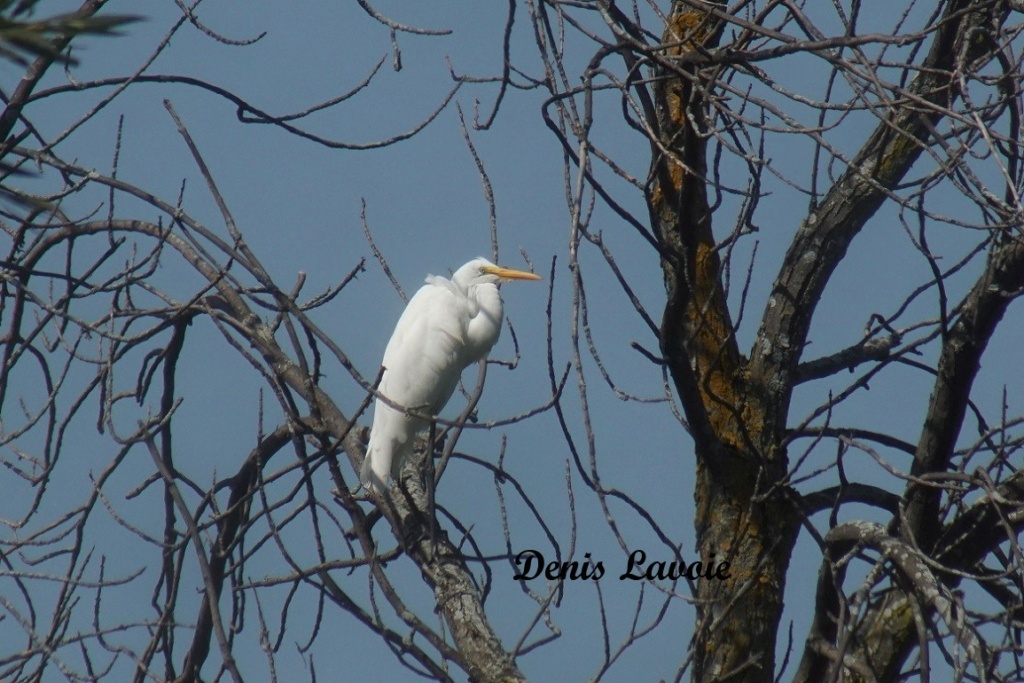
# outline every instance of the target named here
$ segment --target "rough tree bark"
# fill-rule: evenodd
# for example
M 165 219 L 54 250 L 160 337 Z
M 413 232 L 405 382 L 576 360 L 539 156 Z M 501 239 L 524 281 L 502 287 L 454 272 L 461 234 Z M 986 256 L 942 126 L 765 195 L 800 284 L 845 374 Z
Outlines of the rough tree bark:
M 774 677 L 775 645 L 789 556 L 795 539 L 796 519 L 786 490 L 777 486 L 786 472 L 785 450 L 780 447 L 782 425 L 767 421 L 766 394 L 749 378 L 746 359 L 739 353 L 722 282 L 721 264 L 714 237 L 706 187 L 707 99 L 714 69 L 700 68 L 699 58 L 684 66 L 672 58 L 696 55 L 715 46 L 724 22 L 717 16 L 693 3 L 675 2 L 662 41 L 671 46 L 663 56 L 655 96 L 660 144 L 655 146 L 649 206 L 661 248 L 667 298 L 662 324 L 662 349 L 683 403 L 695 443 L 697 466 L 695 486 L 697 546 L 702 562 L 730 562 L 727 580 L 699 582 L 693 680 L 771 681 Z
M 894 105 L 816 209 L 799 227 L 773 288 L 749 362 L 737 347 L 723 286 L 706 189 L 709 98 L 717 74 L 712 53 L 727 18 L 722 5 L 681 0 L 673 3 L 667 22 L 654 91 L 657 121 L 648 205 L 661 250 L 667 300 L 661 330 L 662 349 L 688 418 L 696 449 L 696 531 L 700 558 L 730 561 L 730 580 L 699 583 L 693 680 L 772 681 L 775 674 L 775 654 L 788 562 L 796 535 L 800 505 L 795 495 L 782 484 L 788 467 L 785 438 L 790 400 L 815 307 L 848 246 L 933 139 L 932 134 L 956 95 L 957 65 L 991 57 L 991 44 L 985 37 L 1007 15 L 1005 5 L 966 0 L 949 3 L 918 76 L 907 89 L 914 97 Z M 1015 259 L 996 249 L 987 279 L 980 282 L 945 343 L 935 392 L 912 474 L 944 470 L 958 434 L 978 357 L 1017 284 L 1010 275 Z M 897 674 L 909 648 L 899 645 L 879 654 L 891 641 L 908 644 L 915 633 L 911 609 L 898 624 L 865 624 L 865 648 L 875 649 L 866 667 L 885 681 Z M 916 546 L 930 551 L 941 528 L 937 518 L 939 488 L 910 485 L 902 535 Z M 830 661 L 820 648 L 809 648 L 799 680 L 822 680 Z M 834 556 L 827 556 L 820 591 L 835 589 Z M 819 603 L 819 618 L 833 619 L 834 596 Z M 832 643 L 836 635 L 820 622 L 823 631 L 811 636 Z M 893 611 L 882 608 L 876 617 L 892 620 Z M 1005 247 L 1015 254 L 1019 243 Z

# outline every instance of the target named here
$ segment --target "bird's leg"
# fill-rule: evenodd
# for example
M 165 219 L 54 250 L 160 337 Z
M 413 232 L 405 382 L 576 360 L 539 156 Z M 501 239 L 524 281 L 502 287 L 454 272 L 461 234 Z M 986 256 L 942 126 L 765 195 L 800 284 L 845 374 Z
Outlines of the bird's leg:
M 397 515 L 401 521 L 402 531 L 401 542 L 406 553 L 410 555 L 414 548 L 426 535 L 423 512 L 417 503 L 417 499 L 422 500 L 422 492 L 415 483 L 402 477 L 395 479 L 395 487 L 404 500 L 409 512 L 404 517 Z M 419 494 L 415 495 L 410 489 L 410 485 Z
M 439 432 L 433 438 L 433 443 L 432 454 L 435 460 L 439 456 L 438 453 L 443 453 L 448 436 L 451 430 L 451 426 L 447 426 L 443 429 L 437 431 Z
M 406 552 L 430 553 L 436 550 L 436 538 L 438 533 L 434 519 L 434 488 L 432 484 L 432 477 L 427 474 L 433 469 L 431 440 L 434 438 L 435 424 L 431 422 L 428 436 L 416 439 L 415 456 L 408 461 L 395 478 L 391 491 L 405 501 L 405 514 L 401 519 L 402 530 L 400 542 Z
M 426 460 L 426 475 L 424 478 L 424 482 L 427 488 L 427 510 L 432 556 L 436 556 L 436 531 L 435 498 L 434 459 L 436 428 L 436 420 L 431 420 L 430 425 L 428 442 L 428 452 Z

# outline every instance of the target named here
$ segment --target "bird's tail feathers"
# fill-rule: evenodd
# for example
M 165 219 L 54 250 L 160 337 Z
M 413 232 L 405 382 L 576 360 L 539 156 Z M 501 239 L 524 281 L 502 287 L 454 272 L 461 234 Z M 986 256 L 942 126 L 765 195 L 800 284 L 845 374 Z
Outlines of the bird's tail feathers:
M 360 481 L 362 485 L 367 491 L 374 492 L 382 492 L 386 487 L 386 481 L 390 474 L 390 462 L 381 468 L 381 455 L 376 450 L 371 443 L 367 448 L 366 455 L 360 469 Z M 382 469 L 383 472 L 377 471 Z

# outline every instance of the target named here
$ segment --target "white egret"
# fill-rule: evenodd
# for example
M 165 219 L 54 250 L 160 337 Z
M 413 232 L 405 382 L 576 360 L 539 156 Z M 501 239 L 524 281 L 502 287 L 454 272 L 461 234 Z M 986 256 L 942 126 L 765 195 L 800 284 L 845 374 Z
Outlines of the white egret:
M 503 308 L 497 284 L 509 280 L 541 280 L 536 274 L 497 266 L 483 258 L 477 258 L 460 267 L 450 279 L 431 275 L 408 303 L 386 348 L 383 359 L 384 372 L 377 390 L 394 405 L 412 410 L 422 415 L 437 415 L 451 397 L 465 368 L 486 357 L 499 337 L 503 315 Z M 361 468 L 360 482 L 368 489 L 381 491 L 390 476 L 397 478 L 402 467 L 413 451 L 415 435 L 429 426 L 428 418 L 409 415 L 377 398 L 366 457 Z

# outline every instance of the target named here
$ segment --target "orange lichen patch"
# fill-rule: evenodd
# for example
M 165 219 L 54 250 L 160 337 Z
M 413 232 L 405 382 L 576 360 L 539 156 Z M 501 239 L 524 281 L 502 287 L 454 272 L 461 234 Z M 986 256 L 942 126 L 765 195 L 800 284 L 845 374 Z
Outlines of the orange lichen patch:
M 686 173 L 683 165 L 676 160 L 670 159 L 665 162 L 672 187 L 673 194 L 678 194 L 682 187 L 684 177 Z M 655 182 L 652 186 L 650 196 L 650 202 L 655 206 L 661 205 L 665 200 L 665 196 L 660 182 Z
M 674 123 L 679 126 L 686 126 L 685 115 L 685 111 L 682 105 L 682 98 L 679 94 L 674 92 L 669 94 L 666 98 L 668 113 Z M 676 161 L 670 161 L 670 166 L 673 170 L 677 169 L 681 176 L 686 170 Z
M 717 250 L 708 209 L 705 188 L 707 138 L 701 130 L 707 114 L 702 87 L 698 86 L 700 72 L 692 65 L 682 65 L 674 75 L 670 64 L 656 88 L 660 103 L 661 143 L 665 150 L 656 162 L 656 179 L 652 186 L 649 202 L 661 226 L 660 234 L 667 248 L 681 257 L 672 270 L 682 265 L 686 272 L 670 272 L 668 276 L 678 282 L 681 275 L 686 292 L 678 321 L 685 328 L 681 336 L 686 340 L 688 360 L 692 363 L 704 409 L 718 440 L 740 452 L 750 452 L 764 423 L 763 410 L 752 406 L 747 385 L 744 361 L 735 343 L 727 299 L 722 284 L 722 264 Z M 677 3 L 663 33 L 664 56 L 676 56 L 716 44 L 720 21 L 708 11 Z
M 698 45 L 704 46 L 714 34 L 717 22 L 710 13 L 694 8 L 688 8 L 682 12 L 674 15 L 668 20 L 663 38 L 669 55 L 677 56 L 684 53 L 694 51 Z
M 708 228 L 707 233 L 697 235 L 696 259 L 691 302 L 685 313 L 692 340 L 696 374 L 700 391 L 711 425 L 720 441 L 743 453 L 759 442 L 761 427 L 764 422 L 762 408 L 749 400 L 742 359 L 736 351 L 726 297 L 721 285 L 720 273 L 721 263 L 717 252 L 714 248 L 713 236 Z

